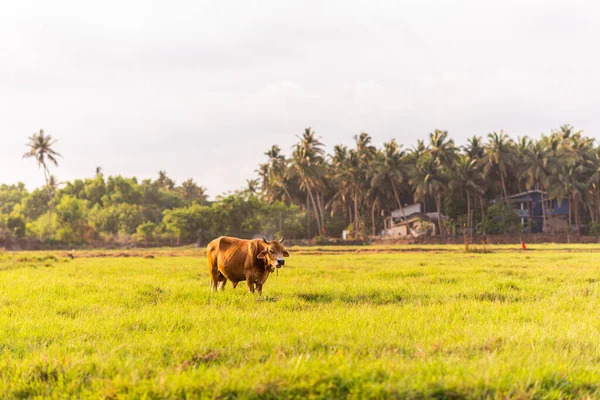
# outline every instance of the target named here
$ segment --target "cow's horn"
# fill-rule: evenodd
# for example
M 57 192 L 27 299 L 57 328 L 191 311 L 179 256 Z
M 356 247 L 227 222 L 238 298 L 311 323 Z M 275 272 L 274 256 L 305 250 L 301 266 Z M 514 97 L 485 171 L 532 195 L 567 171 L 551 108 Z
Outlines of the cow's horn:
M 267 245 L 268 243 L 268 242 L 263 236 L 263 240 Z
M 284 236 L 282 236 L 280 240 L 279 239 L 280 243 L 284 244 L 283 243 L 284 241 Z

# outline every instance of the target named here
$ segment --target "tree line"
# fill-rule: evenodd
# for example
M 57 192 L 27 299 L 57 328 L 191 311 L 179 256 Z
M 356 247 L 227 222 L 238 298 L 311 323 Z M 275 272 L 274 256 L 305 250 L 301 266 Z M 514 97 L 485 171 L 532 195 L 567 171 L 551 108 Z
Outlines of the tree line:
M 57 167 L 61 156 L 55 149 L 56 141 L 42 130 L 29 138 L 28 149 L 22 158 L 35 160 L 44 173 L 45 185 L 30 192 L 26 188 L 24 184 L 0 185 L 0 244 L 22 240 L 42 242 L 49 245 L 58 244 L 78 244 L 104 242 L 129 243 L 135 241 L 148 244 L 172 244 L 204 242 L 223 234 L 245 237 L 261 234 L 275 236 L 302 237 L 302 212 L 296 206 L 275 201 L 265 202 L 256 190 L 256 185 L 251 181 L 246 188 L 219 196 L 215 201 L 209 201 L 204 187 L 189 179 L 178 185 L 165 171 L 160 171 L 155 179 L 147 179 L 140 181 L 136 177 L 105 176 L 101 167 L 97 167 L 93 177 L 62 183 L 51 170 Z
M 189 179 L 178 185 L 162 170 L 156 178 L 139 181 L 134 177 L 104 176 L 101 167 L 97 168 L 93 177 L 61 183 L 50 170 L 58 166 L 61 155 L 55 149 L 56 141 L 42 130 L 30 137 L 23 158 L 35 160 L 44 173 L 45 185 L 30 192 L 21 184 L 0 186 L 0 240 L 33 239 L 47 242 L 80 243 L 98 241 L 124 241 L 185 243 L 204 242 L 222 234 L 249 237 L 259 234 L 297 238 L 340 237 L 342 230 L 347 230 L 352 237 L 362 239 L 379 233 L 383 227 L 383 219 L 393 211 L 415 202 L 423 203 L 424 211 L 438 214 L 439 232 L 443 235 L 455 234 L 459 231 L 494 233 L 523 229 L 510 204 L 509 195 L 536 188 L 548 194 L 542 204 L 543 224 L 552 218 L 552 200 L 569 203 L 569 232 L 597 231 L 600 217 L 600 150 L 592 139 L 567 124 L 535 139 L 524 136 L 514 140 L 502 131 L 490 133 L 484 138 L 473 135 L 464 146 L 457 146 L 446 131 L 436 130 L 410 149 L 392 140 L 378 148 L 372 144 L 372 137 L 366 133 L 355 134 L 353 146 L 337 145 L 329 155 L 320 137 L 310 128 L 305 129 L 287 156 L 276 144 L 265 152 L 266 160 L 256 169 L 257 179 L 249 179 L 245 188 L 219 196 L 215 201 L 208 201 L 205 188 Z
M 392 139 L 379 149 L 372 145 L 372 137 L 366 133 L 355 134 L 353 146 L 336 145 L 332 154 L 326 154 L 323 143 L 312 129 L 306 128 L 289 156 L 284 155 L 279 146 L 274 145 L 265 153 L 267 160 L 258 167 L 262 194 L 267 201 L 280 201 L 298 206 L 306 212 L 306 233 L 319 235 L 338 234 L 342 226 L 358 236 L 376 235 L 382 227 L 382 216 L 413 202 L 422 202 L 425 212 L 438 213 L 439 232 L 444 235 L 456 233 L 460 230 L 496 233 L 523 229 L 509 201 L 509 195 L 536 189 L 548 194 L 542 202 L 542 217 L 544 224 L 552 218 L 552 202 L 569 201 L 568 230 L 580 233 L 585 229 L 600 232 L 597 225 L 600 218 L 600 149 L 593 140 L 567 124 L 535 139 L 523 135 L 514 140 L 502 131 L 489 133 L 485 138 L 473 135 L 464 146 L 457 146 L 446 130 L 436 130 L 429 134 L 428 140 L 418 140 L 414 147 L 406 148 Z

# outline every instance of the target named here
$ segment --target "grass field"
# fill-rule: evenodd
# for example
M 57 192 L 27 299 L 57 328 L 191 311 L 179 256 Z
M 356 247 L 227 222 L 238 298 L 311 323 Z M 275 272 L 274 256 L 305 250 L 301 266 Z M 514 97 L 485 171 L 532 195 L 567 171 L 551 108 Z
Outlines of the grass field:
M 284 269 L 265 283 L 263 297 L 249 294 L 245 284 L 211 295 L 205 257 L 197 249 L 117 253 L 88 252 L 71 260 L 62 253 L 0 253 L 0 398 L 63 397 L 92 398 L 407 398 L 543 398 L 600 397 L 600 247 L 595 245 L 569 246 L 538 246 L 519 252 L 517 246 L 493 247 L 490 253 L 465 253 L 455 246 L 293 249 Z

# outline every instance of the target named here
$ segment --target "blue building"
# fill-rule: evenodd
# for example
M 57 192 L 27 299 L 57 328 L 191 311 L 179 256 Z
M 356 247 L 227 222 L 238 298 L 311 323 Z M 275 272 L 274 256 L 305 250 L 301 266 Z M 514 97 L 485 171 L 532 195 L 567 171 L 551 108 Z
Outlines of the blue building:
M 538 233 L 543 232 L 543 224 L 542 195 L 548 206 L 549 204 L 546 194 L 539 190 L 531 190 L 529 191 L 520 193 L 507 197 L 520 218 L 522 226 L 530 227 L 530 220 L 533 220 L 532 233 Z M 564 199 L 559 207 L 558 200 L 552 200 L 551 207 L 545 211 L 550 217 L 546 224 L 550 224 L 553 231 L 558 231 L 567 229 L 568 225 L 569 205 L 569 199 Z

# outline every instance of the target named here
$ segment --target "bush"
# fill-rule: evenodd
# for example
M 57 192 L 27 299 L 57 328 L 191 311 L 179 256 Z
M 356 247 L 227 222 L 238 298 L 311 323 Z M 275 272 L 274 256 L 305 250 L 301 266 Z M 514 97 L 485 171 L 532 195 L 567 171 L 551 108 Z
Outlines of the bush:
M 600 223 L 590 223 L 589 227 L 589 231 L 590 233 L 598 238 L 600 235 Z
M 478 231 L 484 232 L 488 234 L 508 233 L 514 231 L 522 229 L 520 225 L 519 218 L 517 214 L 513 208 L 503 202 L 499 202 L 489 206 L 487 214 L 482 223 L 478 224 Z
M 326 238 L 322 236 L 318 235 L 319 236 L 315 236 L 311 241 L 311 244 L 314 245 L 325 245 L 329 244 L 329 240 Z
M 136 231 L 137 233 L 137 237 L 138 241 L 143 242 L 147 245 L 148 241 L 152 240 L 154 235 L 154 232 L 156 228 L 155 224 L 151 222 L 147 222 L 138 226 Z

